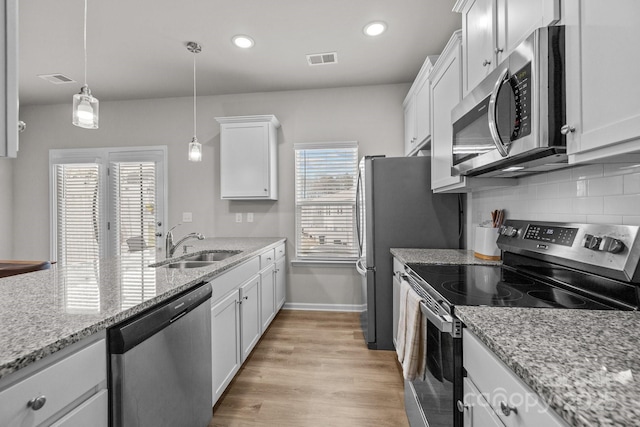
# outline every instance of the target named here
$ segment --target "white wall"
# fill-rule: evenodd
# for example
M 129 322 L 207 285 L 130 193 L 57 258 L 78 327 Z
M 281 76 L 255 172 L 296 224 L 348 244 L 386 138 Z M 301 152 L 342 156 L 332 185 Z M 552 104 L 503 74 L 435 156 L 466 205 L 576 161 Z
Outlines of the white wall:
M 490 211 L 496 209 L 506 209 L 506 218 L 516 219 L 586 223 L 600 223 L 640 225 L 640 164 L 598 164 L 579 166 L 552 172 L 520 178 L 517 186 L 472 193 L 467 200 L 472 212 L 466 222 L 473 227 L 490 219 Z M 467 248 L 473 248 L 474 233 L 467 233 Z
M 288 238 L 287 250 L 291 256 L 294 250 L 294 160 L 293 144 L 298 142 L 342 140 L 358 140 L 360 155 L 383 154 L 400 157 L 403 151 L 403 113 L 401 104 L 409 88 L 409 84 L 198 97 L 198 139 L 203 143 L 204 159 L 200 164 L 187 162 L 187 145 L 192 136 L 193 120 L 192 97 L 100 103 L 100 130 L 83 130 L 71 125 L 71 104 L 21 107 L 21 119 L 27 123 L 27 129 L 21 136 L 20 156 L 14 163 L 14 258 L 49 259 L 49 200 L 48 153 L 51 148 L 168 145 L 169 166 L 169 223 L 181 222 L 182 212 L 193 212 L 193 222 L 175 231 L 177 236 L 193 231 L 201 231 L 207 236 L 283 236 Z M 219 126 L 213 117 L 255 114 L 275 114 L 282 124 L 279 134 L 279 201 L 221 201 L 219 195 Z M 352 267 L 289 267 L 288 303 L 361 305 L 359 277 Z M 237 224 L 234 217 L 237 212 L 254 212 L 254 222 Z
M 0 158 L 0 259 L 13 259 L 13 170 L 14 159 L 4 158 Z

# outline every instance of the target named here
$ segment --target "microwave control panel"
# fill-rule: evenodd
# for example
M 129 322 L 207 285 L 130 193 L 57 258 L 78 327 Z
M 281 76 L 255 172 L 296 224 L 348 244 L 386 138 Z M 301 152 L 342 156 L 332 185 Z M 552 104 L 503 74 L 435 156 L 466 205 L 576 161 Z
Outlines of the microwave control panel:
M 532 129 L 531 122 L 531 94 L 530 90 L 531 76 L 531 62 L 511 75 L 509 81 L 513 95 L 515 107 L 513 118 L 512 129 L 510 140 L 514 141 L 530 134 Z

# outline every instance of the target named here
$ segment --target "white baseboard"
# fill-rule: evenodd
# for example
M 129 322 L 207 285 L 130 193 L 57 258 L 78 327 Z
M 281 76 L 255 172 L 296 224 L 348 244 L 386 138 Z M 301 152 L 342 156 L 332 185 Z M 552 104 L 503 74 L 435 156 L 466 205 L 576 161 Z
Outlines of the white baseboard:
M 365 308 L 365 304 L 326 304 L 304 303 L 285 303 L 282 309 L 289 310 L 314 311 L 324 311 L 347 312 L 362 312 Z

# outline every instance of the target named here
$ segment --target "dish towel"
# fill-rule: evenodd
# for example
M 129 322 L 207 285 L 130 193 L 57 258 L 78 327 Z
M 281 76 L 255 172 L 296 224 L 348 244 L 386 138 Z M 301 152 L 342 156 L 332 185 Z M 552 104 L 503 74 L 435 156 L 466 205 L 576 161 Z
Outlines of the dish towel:
M 402 366 L 403 370 L 403 375 L 406 380 L 412 380 L 418 377 L 423 377 L 426 363 L 425 358 L 425 345 L 424 333 L 422 329 L 422 323 L 420 306 L 421 298 L 416 292 L 411 289 L 409 283 L 403 282 L 401 286 L 400 295 L 400 299 L 401 309 L 399 315 L 399 321 L 397 343 L 397 347 L 398 359 Z M 402 310 L 402 304 L 403 296 L 405 296 L 404 310 Z

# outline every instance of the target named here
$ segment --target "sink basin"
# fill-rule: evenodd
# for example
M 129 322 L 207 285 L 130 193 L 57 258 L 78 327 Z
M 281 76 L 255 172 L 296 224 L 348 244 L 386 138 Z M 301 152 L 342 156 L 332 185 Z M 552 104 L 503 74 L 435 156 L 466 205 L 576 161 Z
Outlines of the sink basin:
M 242 251 L 227 251 L 223 252 L 217 251 L 215 252 L 211 252 L 203 253 L 184 258 L 182 259 L 186 261 L 203 262 L 211 262 L 220 261 L 238 254 Z
M 170 268 L 177 268 L 181 269 L 192 268 L 196 268 L 209 266 L 215 264 L 215 261 L 187 261 L 183 260 L 183 261 L 174 262 L 169 264 L 163 265 L 163 267 Z

